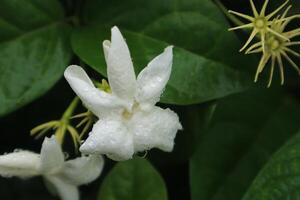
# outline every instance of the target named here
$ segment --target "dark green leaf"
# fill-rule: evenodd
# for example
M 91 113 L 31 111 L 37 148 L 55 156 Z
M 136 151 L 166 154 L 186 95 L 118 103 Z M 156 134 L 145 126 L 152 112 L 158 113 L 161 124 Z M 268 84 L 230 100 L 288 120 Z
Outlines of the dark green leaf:
M 71 55 L 68 41 L 69 31 L 69 26 L 64 23 L 63 12 L 59 4 L 56 0 L 47 1 L 31 0 L 2 0 L 0 7 L 0 116 L 12 111 L 22 106 L 40 96 L 50 89 L 62 75 L 64 69 L 68 63 Z
M 299 132 L 296 136 L 291 139 L 276 153 L 274 155 L 255 179 L 247 193 L 243 199 L 244 200 L 292 200 L 300 198 L 300 192 L 299 190 L 300 184 L 300 134 Z
M 299 126 L 298 117 L 300 110 L 300 105 L 287 98 L 267 90 L 253 91 L 229 97 L 222 100 L 218 104 L 211 124 L 199 143 L 196 152 L 193 156 L 190 163 L 190 178 L 192 197 L 193 200 L 203 199 L 208 200 L 240 200 L 251 183 L 259 171 L 273 153 L 292 135 L 298 130 Z
M 106 66 L 102 50 L 101 43 L 104 39 L 110 39 L 109 28 L 117 24 L 127 40 L 137 72 L 139 72 L 150 60 L 163 51 L 164 48 L 169 45 L 175 45 L 174 54 L 174 59 L 172 75 L 167 88 L 162 98 L 162 102 L 177 104 L 190 104 L 203 102 L 241 91 L 248 87 L 250 82 L 246 72 L 242 72 L 248 67 L 252 67 L 252 58 L 247 57 L 247 62 L 243 62 L 243 57 L 238 52 L 238 48 L 240 44 L 234 34 L 227 31 L 228 27 L 224 17 L 215 5 L 210 1 L 182 1 L 163 0 L 145 1 L 131 0 L 127 1 L 115 0 L 112 1 L 90 0 L 84 10 L 86 22 L 92 24 L 87 28 L 82 28 L 76 31 L 72 38 L 72 43 L 73 49 L 78 56 L 88 64 L 105 76 L 106 72 Z
M 135 158 L 124 162 L 119 162 L 111 171 L 106 177 L 102 185 L 99 195 L 99 200 L 157 200 L 167 200 L 167 194 L 164 182 L 157 171 L 154 168 L 147 160 L 139 158 Z

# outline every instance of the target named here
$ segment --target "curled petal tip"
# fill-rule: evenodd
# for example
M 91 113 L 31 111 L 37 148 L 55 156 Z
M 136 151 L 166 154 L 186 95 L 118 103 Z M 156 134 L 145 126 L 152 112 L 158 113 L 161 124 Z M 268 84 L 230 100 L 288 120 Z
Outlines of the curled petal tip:
M 93 145 L 92 145 L 89 143 L 85 142 L 80 146 L 79 150 L 80 152 L 87 155 L 91 153 L 91 152 L 94 148 Z
M 104 40 L 102 43 L 103 46 L 108 47 L 110 46 L 110 41 L 108 40 Z
M 113 35 L 118 34 L 116 35 L 121 35 L 122 37 L 122 34 L 118 27 L 117 26 L 113 26 L 111 29 L 111 37 L 113 37 Z
M 56 140 L 55 135 L 53 135 L 49 137 L 45 137 L 49 140 Z
M 173 50 L 174 46 L 172 45 L 169 46 L 164 49 L 165 52 L 169 53 L 173 53 Z
M 64 75 L 66 79 L 69 75 L 74 73 L 75 72 L 82 71 L 83 70 L 80 66 L 76 65 L 71 65 L 69 66 L 65 69 L 64 74 Z
M 172 52 L 174 47 L 175 46 L 171 45 L 169 46 L 164 49 L 165 51 L 169 51 Z
M 72 70 L 73 68 L 73 70 L 77 69 L 81 69 L 81 67 L 77 65 L 69 65 L 66 70 Z
M 104 52 L 105 60 L 107 60 L 108 59 L 109 49 L 111 45 L 111 42 L 108 40 L 104 40 L 102 44 Z
M 119 31 L 119 29 L 115 24 L 111 29 L 111 31 L 117 31 L 115 30 Z
M 51 142 L 57 142 L 55 135 L 53 135 L 49 137 L 46 136 L 44 139 L 43 144 L 47 144 Z

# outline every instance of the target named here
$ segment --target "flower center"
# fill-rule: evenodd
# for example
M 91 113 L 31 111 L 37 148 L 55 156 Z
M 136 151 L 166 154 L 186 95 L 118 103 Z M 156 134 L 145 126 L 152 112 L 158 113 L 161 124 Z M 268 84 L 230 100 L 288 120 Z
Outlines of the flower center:
M 260 29 L 265 29 L 267 23 L 266 22 L 265 18 L 257 18 L 256 20 L 255 18 L 254 24 L 255 28 L 259 29 L 262 30 Z
M 280 44 L 278 40 L 274 40 L 271 45 L 271 49 L 274 50 L 278 49 L 280 45 Z
M 128 120 L 132 117 L 133 113 L 128 111 L 129 110 L 125 109 L 122 114 L 123 118 Z
M 123 110 L 122 114 L 123 118 L 127 120 L 131 119 L 131 118 L 133 115 L 135 111 L 139 109 L 139 104 L 136 102 L 134 102 L 133 107 L 132 105 L 131 111 L 130 111 L 126 109 Z
M 270 52 L 276 54 L 274 53 L 278 53 L 281 50 L 282 46 L 282 41 L 279 39 L 273 36 L 274 37 L 269 38 L 268 42 L 267 43 L 267 48 Z

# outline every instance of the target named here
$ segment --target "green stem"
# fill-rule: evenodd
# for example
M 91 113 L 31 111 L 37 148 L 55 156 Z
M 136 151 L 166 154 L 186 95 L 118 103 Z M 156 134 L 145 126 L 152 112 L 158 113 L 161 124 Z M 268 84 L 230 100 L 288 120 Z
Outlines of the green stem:
M 55 134 L 57 141 L 59 141 L 60 144 L 63 144 L 66 130 L 67 130 L 67 126 L 69 125 L 69 122 L 79 102 L 79 98 L 77 97 L 75 97 L 70 104 L 63 114 L 61 119 L 60 122 L 60 128 L 59 126 L 55 133 Z
M 77 97 L 75 97 L 70 104 L 64 113 L 62 117 L 62 120 L 65 121 L 69 121 L 73 114 L 79 102 L 79 98 Z

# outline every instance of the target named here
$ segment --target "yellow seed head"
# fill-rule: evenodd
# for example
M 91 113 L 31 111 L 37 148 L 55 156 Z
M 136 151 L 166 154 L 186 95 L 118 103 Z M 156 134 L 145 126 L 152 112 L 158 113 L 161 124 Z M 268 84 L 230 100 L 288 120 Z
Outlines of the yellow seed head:
M 280 15 L 277 14 L 287 5 L 288 1 L 286 1 L 275 10 L 269 14 L 266 14 L 266 10 L 269 0 L 265 0 L 262 8 L 260 12 L 258 12 L 252 0 L 250 0 L 253 16 L 248 15 L 233 11 L 228 12 L 246 20 L 251 22 L 250 23 L 241 25 L 237 27 L 232 28 L 229 30 L 246 29 L 252 28 L 252 31 L 247 41 L 240 51 L 246 50 L 246 54 L 255 53 L 262 53 L 261 59 L 258 65 L 254 81 L 256 82 L 260 73 L 264 70 L 266 65 L 270 62 L 271 64 L 270 76 L 269 78 L 268 87 L 270 87 L 272 81 L 275 64 L 277 64 L 279 68 L 281 80 L 281 84 L 285 83 L 284 82 L 284 73 L 283 58 L 287 60 L 290 65 L 300 74 L 300 69 L 290 57 L 290 55 L 300 57 L 300 54 L 289 48 L 295 45 L 300 45 L 300 42 L 296 41 L 291 41 L 294 37 L 300 36 L 300 27 L 290 31 L 285 31 L 286 26 L 290 23 L 290 21 L 296 18 L 299 18 L 300 15 L 296 15 L 288 17 L 286 16 L 291 6 L 287 6 L 284 12 Z M 255 43 L 248 47 L 255 38 L 259 41 Z

